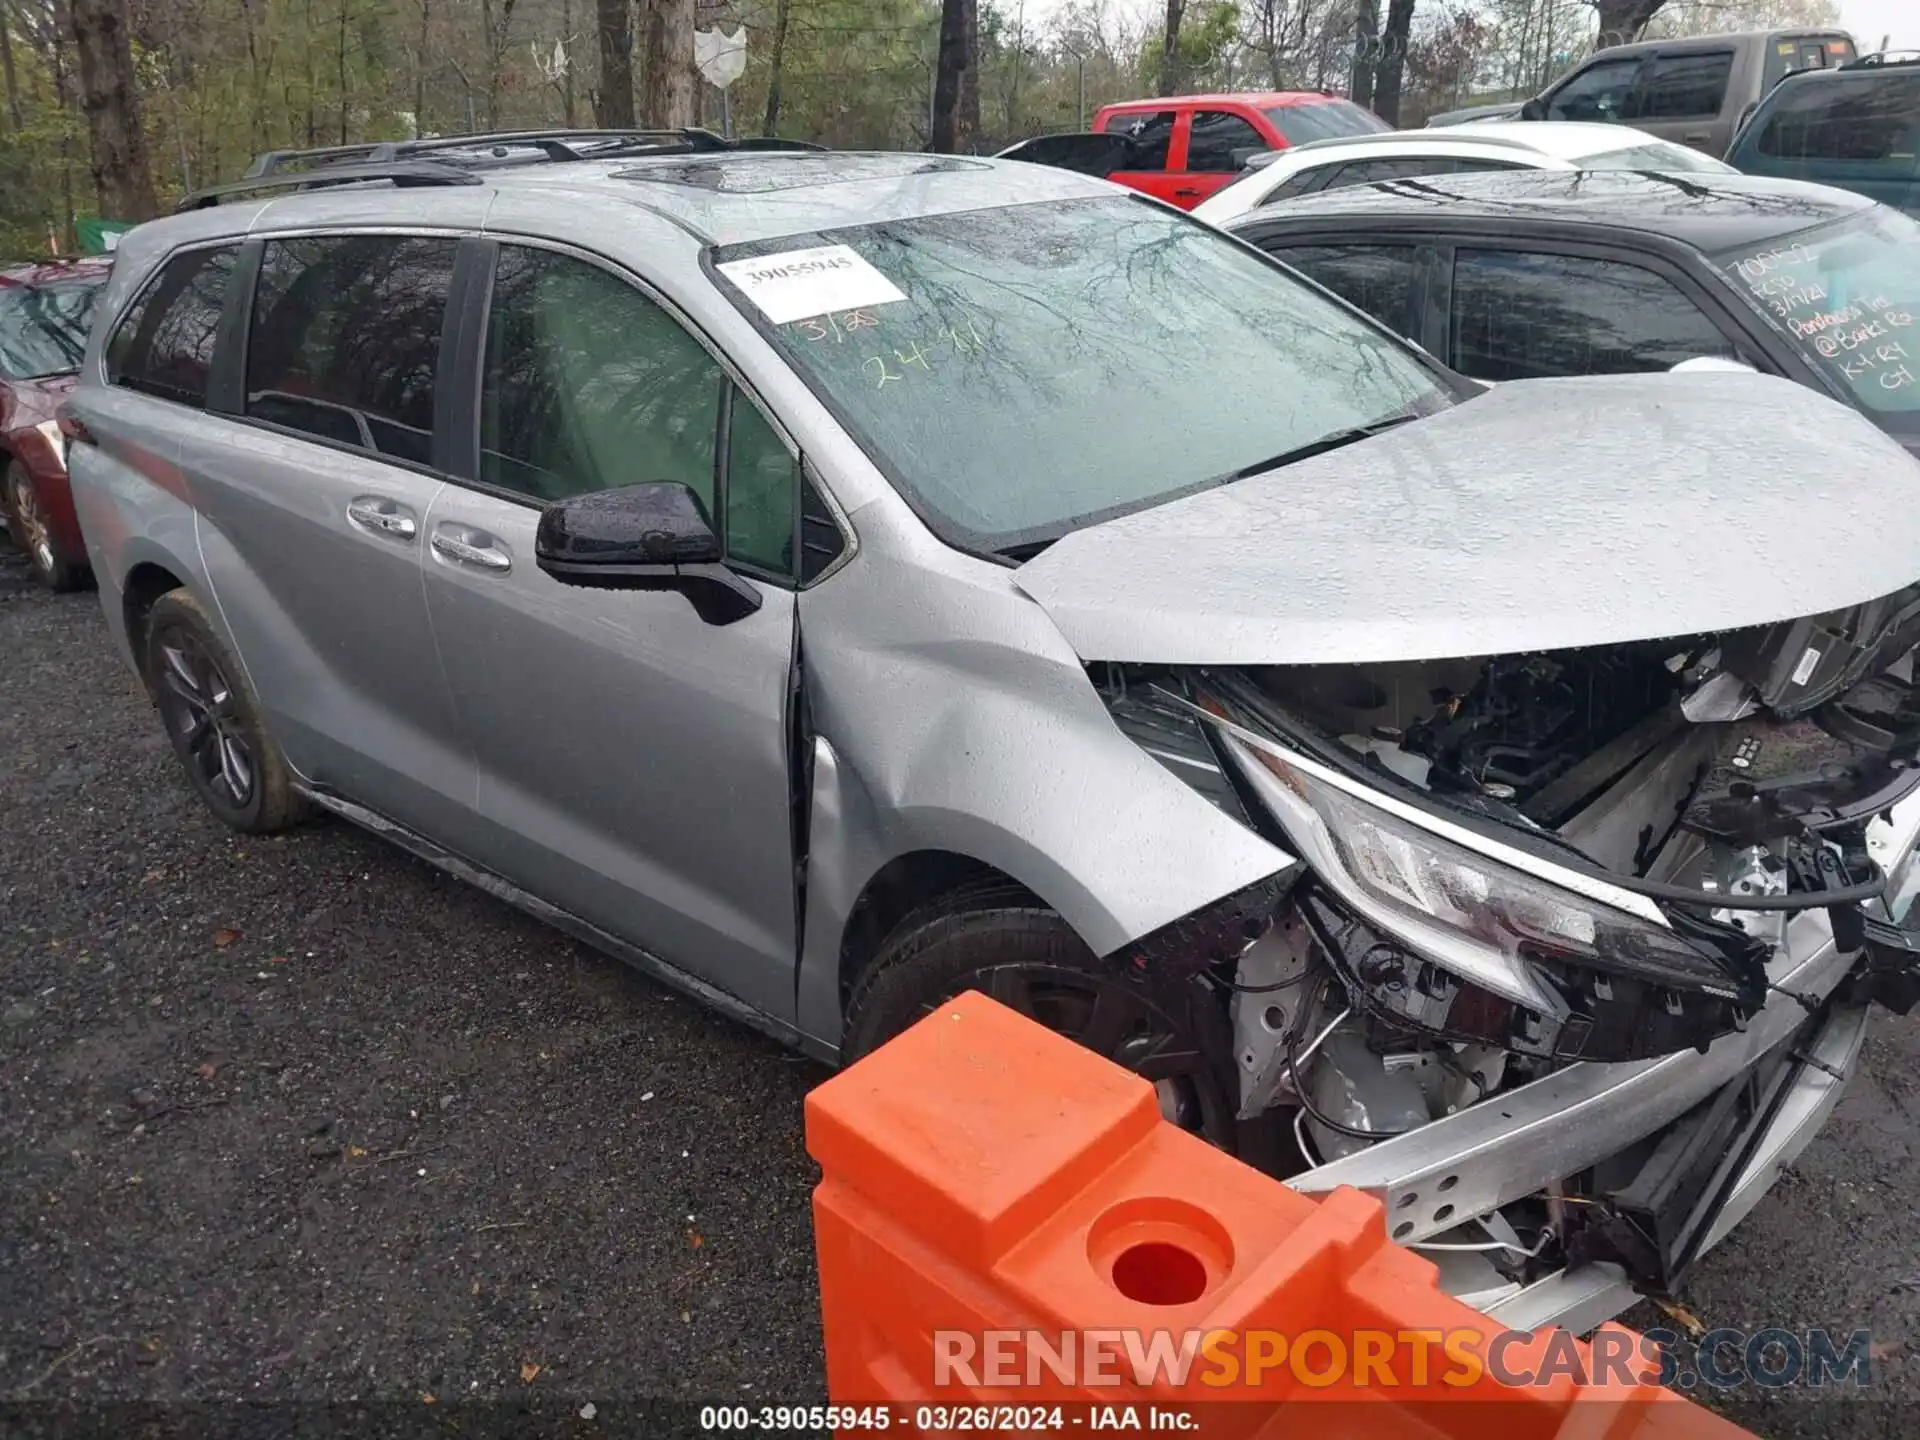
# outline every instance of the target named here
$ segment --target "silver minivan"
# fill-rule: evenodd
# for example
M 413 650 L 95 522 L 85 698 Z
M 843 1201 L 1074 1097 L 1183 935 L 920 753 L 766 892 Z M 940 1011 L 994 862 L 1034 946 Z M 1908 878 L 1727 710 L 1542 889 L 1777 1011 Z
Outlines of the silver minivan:
M 1829 1113 L 1859 1056 L 1871 1004 L 1912 1005 L 1920 730 L 1920 466 L 1856 413 L 1801 386 L 1742 372 L 1473 384 L 1261 253 L 1154 200 L 1067 172 L 966 157 L 758 152 L 703 136 L 597 132 L 417 143 L 277 163 L 125 238 L 74 400 L 73 485 L 110 630 L 153 696 L 188 781 L 224 823 L 262 833 L 318 809 L 357 822 L 816 1056 L 856 1057 L 964 988 L 980 988 L 1150 1080 L 1167 1117 L 1311 1193 L 1350 1183 L 1383 1195 L 1392 1237 L 1441 1259 L 1448 1287 L 1510 1323 L 1592 1325 L 1679 1277 L 1755 1203 Z

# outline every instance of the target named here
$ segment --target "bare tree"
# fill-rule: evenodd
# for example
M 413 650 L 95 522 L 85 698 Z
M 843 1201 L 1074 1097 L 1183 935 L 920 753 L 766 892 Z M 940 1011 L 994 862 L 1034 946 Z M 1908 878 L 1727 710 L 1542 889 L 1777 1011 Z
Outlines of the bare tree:
M 604 128 L 631 128 L 635 125 L 631 14 L 631 0 L 595 0 L 597 37 L 599 56 L 599 86 L 594 98 L 595 119 Z
M 1638 38 L 1642 30 L 1665 6 L 1667 0 L 1590 0 L 1597 14 L 1602 45 L 1629 43 Z
M 1377 0 L 1357 0 L 1354 9 L 1354 43 L 1349 96 L 1356 105 L 1371 106 L 1374 98 L 1374 75 L 1379 46 L 1379 16 Z
M 71 0 L 70 23 L 78 57 L 81 104 L 88 121 L 93 175 L 101 206 L 108 218 L 131 220 L 151 219 L 158 209 L 142 122 L 131 49 L 126 0 Z
M 777 0 L 769 65 L 768 91 L 763 133 L 770 136 L 776 134 L 781 104 L 781 91 L 792 0 Z
M 1374 75 L 1373 109 L 1381 118 L 1394 125 L 1399 125 L 1402 89 L 1415 0 L 1390 0 Z
M 11 38 L 12 15 L 9 0 L 0 0 L 0 70 L 3 70 L 9 116 L 13 130 L 18 131 L 24 123 L 20 104 L 15 62 Z
M 699 116 L 694 62 L 695 0 L 640 0 L 644 95 L 642 107 L 646 124 L 664 128 L 680 128 L 697 124 Z
M 516 0 L 500 0 L 496 9 L 495 0 L 481 0 L 481 11 L 486 57 L 486 116 L 488 129 L 498 129 L 500 121 L 500 90 Z
M 978 75 L 979 67 L 978 29 L 976 0 L 943 0 L 934 90 L 930 148 L 937 153 L 955 153 L 967 147 L 979 130 L 980 120 Z
M 1165 96 L 1177 94 L 1184 78 L 1179 47 L 1180 31 L 1185 9 L 1185 0 L 1166 0 L 1165 21 L 1162 37 L 1162 52 L 1156 93 Z

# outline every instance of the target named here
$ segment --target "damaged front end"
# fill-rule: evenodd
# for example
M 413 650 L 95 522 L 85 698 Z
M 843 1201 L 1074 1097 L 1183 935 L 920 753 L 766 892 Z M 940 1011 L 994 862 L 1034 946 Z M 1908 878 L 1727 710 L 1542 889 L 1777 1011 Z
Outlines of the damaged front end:
M 1208 951 L 1206 976 L 1231 1020 L 1242 1126 L 1269 1136 L 1264 1163 L 1306 1191 L 1350 1183 L 1383 1195 L 1393 1236 L 1434 1256 L 1450 1289 L 1513 1323 L 1594 1325 L 1629 1305 L 1636 1290 L 1665 1291 L 1748 1210 L 1828 1114 L 1857 1058 L 1872 1000 L 1906 1013 L 1920 988 L 1914 837 L 1920 830 L 1920 587 L 1843 611 L 1765 627 L 1557 652 L 1367 664 L 1205 668 L 1096 665 L 1094 675 L 1120 728 L 1201 793 L 1299 859 L 1271 916 Z

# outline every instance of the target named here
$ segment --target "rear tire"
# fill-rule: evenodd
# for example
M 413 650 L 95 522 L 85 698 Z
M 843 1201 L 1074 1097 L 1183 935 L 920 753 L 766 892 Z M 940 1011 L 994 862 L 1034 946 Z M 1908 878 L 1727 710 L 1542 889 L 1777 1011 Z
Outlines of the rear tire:
M 216 818 L 243 834 L 270 834 L 290 827 L 307 817 L 307 801 L 295 788 L 281 752 L 268 733 L 260 707 L 240 664 L 221 638 L 205 608 L 186 588 L 175 589 L 162 596 L 148 613 L 142 636 L 142 668 L 176 755 L 190 784 Z
M 9 532 L 17 546 L 26 556 L 35 578 L 42 586 L 56 593 L 66 593 L 80 588 L 90 576 L 86 566 L 72 561 L 61 554 L 30 473 L 18 460 L 10 460 L 5 467 L 3 499 Z
M 1096 956 L 1062 919 L 1022 888 L 1000 880 L 974 885 L 913 911 L 895 927 L 853 987 L 841 1053 L 850 1064 L 958 995 L 976 989 L 1153 1082 L 1166 1117 L 1228 1151 L 1234 1150 L 1237 1089 L 1224 1013 L 1198 980 L 1170 983 Z

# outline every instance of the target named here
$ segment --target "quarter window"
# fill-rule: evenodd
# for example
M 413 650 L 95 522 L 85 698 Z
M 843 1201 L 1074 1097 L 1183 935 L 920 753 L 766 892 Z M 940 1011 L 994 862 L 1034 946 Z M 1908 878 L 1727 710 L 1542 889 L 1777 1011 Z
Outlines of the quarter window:
M 1248 155 L 1273 148 L 1248 121 L 1240 116 L 1225 112 L 1199 111 L 1194 113 L 1190 124 L 1186 172 L 1236 173 L 1243 169 Z
M 1731 50 L 1680 55 L 1658 56 L 1649 63 L 1642 87 L 1638 119 L 1675 119 L 1716 117 L 1723 107 L 1733 61 Z
M 431 464 L 435 386 L 456 243 L 452 238 L 357 235 L 270 241 L 265 247 L 255 294 L 247 360 L 246 415 L 327 440 L 422 465 Z
M 1175 122 L 1175 112 L 1170 110 L 1157 112 L 1122 112 L 1107 116 L 1103 133 L 1127 135 L 1133 142 L 1133 151 L 1126 168 L 1133 171 L 1164 171 L 1167 166 L 1170 144 Z
M 1637 265 L 1577 256 L 1462 249 L 1456 253 L 1452 291 L 1449 364 L 1463 374 L 1486 381 L 1666 370 L 1682 360 L 1703 356 L 1733 357 L 1735 349 L 1714 324 L 1668 280 Z
M 189 251 L 174 257 L 164 265 L 117 327 L 105 356 L 109 382 L 203 409 L 226 293 L 237 259 L 237 247 Z
M 1413 306 L 1416 267 L 1414 250 L 1409 246 L 1302 246 L 1276 251 L 1276 257 L 1296 268 L 1397 333 L 1412 339 L 1417 334 Z

